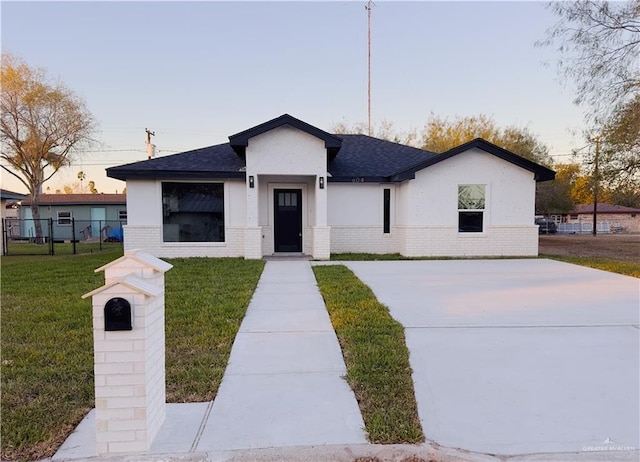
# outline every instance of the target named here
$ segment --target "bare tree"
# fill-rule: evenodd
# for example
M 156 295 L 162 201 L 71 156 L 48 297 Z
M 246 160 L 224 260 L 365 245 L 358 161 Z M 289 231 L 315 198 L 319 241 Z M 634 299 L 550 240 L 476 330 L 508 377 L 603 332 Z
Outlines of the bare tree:
M 91 137 L 96 125 L 95 120 L 83 101 L 61 83 L 50 83 L 44 70 L 31 68 L 23 61 L 7 53 L 2 53 L 1 75 L 2 85 L 0 93 L 1 104 L 0 124 L 1 156 L 3 169 L 20 180 L 29 190 L 32 214 L 35 221 L 36 237 L 42 239 L 42 227 L 40 222 L 39 200 L 43 184 L 48 180 L 62 167 L 70 164 L 70 156 L 80 148 L 93 141 Z
M 540 46 L 556 46 L 561 56 L 558 62 L 558 69 L 561 76 L 575 83 L 577 87 L 575 103 L 586 106 L 589 119 L 598 123 L 607 118 L 612 110 L 640 90 L 640 1 L 614 2 L 586 0 L 551 2 L 548 7 L 559 17 L 559 21 L 547 31 L 547 38 L 536 44 Z

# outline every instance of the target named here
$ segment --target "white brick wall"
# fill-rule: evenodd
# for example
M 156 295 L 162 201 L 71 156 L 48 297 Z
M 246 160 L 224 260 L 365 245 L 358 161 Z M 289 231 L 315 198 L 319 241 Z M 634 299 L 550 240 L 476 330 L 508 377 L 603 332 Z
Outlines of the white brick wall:
M 382 254 L 400 252 L 400 235 L 395 227 L 391 229 L 391 233 L 385 234 L 382 226 L 339 226 L 333 225 L 331 228 L 331 253 L 361 252 Z
M 124 234 L 124 250 L 139 249 L 157 257 L 166 258 L 195 257 L 236 257 L 243 256 L 245 251 L 244 239 L 245 227 L 225 227 L 225 243 L 166 243 L 162 242 L 162 226 L 144 225 L 127 225 L 123 226 Z
M 313 228 L 313 250 L 312 255 L 314 259 L 321 260 L 328 260 L 330 257 L 330 250 L 331 228 L 324 226 L 317 226 Z
M 246 259 L 261 259 L 263 255 L 262 250 L 262 227 L 247 227 L 244 231 L 244 250 L 243 254 Z
M 458 233 L 457 227 L 435 227 L 431 228 L 415 227 L 401 227 L 401 232 L 404 236 L 401 253 L 406 256 L 431 256 L 435 257 L 444 256 L 467 257 L 496 256 L 538 256 L 538 234 L 537 227 L 531 226 L 499 226 L 487 227 L 486 233 Z

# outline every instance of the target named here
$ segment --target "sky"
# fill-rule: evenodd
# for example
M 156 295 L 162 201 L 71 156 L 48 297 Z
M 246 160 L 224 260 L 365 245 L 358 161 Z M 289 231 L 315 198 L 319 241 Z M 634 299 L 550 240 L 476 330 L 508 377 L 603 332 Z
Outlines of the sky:
M 226 142 L 229 136 L 286 113 L 329 132 L 339 122 L 354 124 L 367 121 L 367 20 L 366 1 L 244 2 L 19 2 L 1 1 L 2 51 L 19 56 L 31 66 L 45 68 L 49 76 L 60 81 L 85 100 L 98 123 L 97 146 L 74 157 L 71 164 L 44 184 L 52 192 L 76 181 L 79 170 L 103 193 L 121 192 L 126 183 L 106 177 L 105 168 L 146 159 L 146 127 L 156 133 L 152 140 L 158 157 Z M 533 46 L 558 19 L 540 2 L 378 1 L 374 4 L 371 20 L 371 116 L 374 124 L 389 120 L 397 131 L 422 130 L 431 113 L 443 117 L 470 116 L 482 113 L 493 118 L 498 125 L 526 127 L 544 143 L 558 162 L 571 160 L 571 149 L 581 146 L 582 109 L 572 104 L 572 86 L 559 81 L 556 70 L 557 54 L 553 48 Z M 4 170 L 1 177 L 2 188 L 24 193 L 27 189 Z

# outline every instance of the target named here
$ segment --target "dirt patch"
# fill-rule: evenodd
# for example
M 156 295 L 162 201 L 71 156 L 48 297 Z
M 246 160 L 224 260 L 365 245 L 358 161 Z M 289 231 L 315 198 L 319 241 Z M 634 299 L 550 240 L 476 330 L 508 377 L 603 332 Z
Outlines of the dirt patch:
M 603 234 L 595 236 L 589 234 L 587 235 L 541 235 L 539 242 L 539 254 L 544 255 L 575 256 L 578 257 L 601 258 L 621 261 L 640 262 L 640 235 L 635 234 L 631 235 L 619 234 Z

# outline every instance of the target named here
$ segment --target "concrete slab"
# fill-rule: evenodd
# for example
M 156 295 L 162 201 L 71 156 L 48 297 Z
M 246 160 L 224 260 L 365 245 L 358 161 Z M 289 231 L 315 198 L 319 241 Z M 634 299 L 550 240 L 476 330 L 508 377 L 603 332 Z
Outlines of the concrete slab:
M 309 265 L 309 261 L 269 261 L 265 266 L 259 282 L 259 286 L 274 282 L 278 284 L 304 283 L 316 284 L 315 278 L 312 272 L 302 270 L 300 269 L 305 267 L 301 265 Z
M 148 454 L 186 453 L 193 452 L 196 443 L 212 403 L 180 403 L 180 404 L 166 404 L 166 420 L 149 450 Z M 57 461 L 96 458 L 95 410 L 91 410 L 62 445 L 51 459 Z
M 326 314 L 326 308 L 322 299 L 315 293 L 310 293 L 309 287 L 293 287 L 288 289 L 286 285 L 276 284 L 270 284 L 261 287 L 260 291 L 255 293 L 252 299 L 252 302 L 248 309 L 248 313 L 258 310 L 262 311 L 283 310 L 298 311 L 302 309 L 307 310 L 316 310 Z
M 92 457 L 96 457 L 96 437 L 95 408 L 87 414 L 73 432 L 67 438 L 52 458 L 53 461 L 61 461 L 71 459 L 76 459 Z
M 357 262 L 346 263 L 374 292 L 378 298 L 405 327 L 420 415 L 427 438 L 445 446 L 493 454 L 516 454 L 587 451 L 591 448 L 621 448 L 628 451 L 640 449 L 640 332 L 635 327 L 640 316 L 640 280 L 605 272 L 548 260 L 473 260 L 469 261 Z
M 240 329 L 240 333 L 265 332 L 294 332 L 303 330 L 306 331 L 329 331 L 333 332 L 333 328 L 329 320 L 326 310 L 310 309 L 305 309 L 301 308 L 297 309 L 278 310 L 256 309 L 255 314 L 252 310 L 252 315 L 245 318 Z M 281 312 L 274 315 L 274 311 L 281 311 Z
M 332 373 L 226 375 L 212 409 L 211 415 L 196 450 L 205 451 L 227 449 L 280 447 L 333 444 L 359 444 L 366 443 L 362 429 L 363 424 L 359 409 L 351 391 L 345 381 L 336 379 L 336 375 Z
M 155 439 L 151 448 L 150 453 L 160 454 L 165 453 L 184 453 L 193 452 L 199 436 L 209 414 L 212 403 L 208 402 L 196 403 L 167 404 L 167 417 L 165 422 Z
M 372 287 L 380 301 L 393 308 L 393 315 L 407 327 L 489 326 L 503 326 L 622 325 L 637 324 L 640 317 L 637 307 L 640 296 L 640 285 L 638 279 L 549 260 L 528 259 L 524 260 L 500 260 L 381 262 L 355 262 L 347 264 L 364 282 Z
M 334 332 L 318 332 L 309 330 L 302 332 L 239 333 L 236 337 L 233 348 L 225 374 L 259 374 L 309 372 L 334 372 L 336 377 L 343 375 L 346 371 L 341 351 Z
M 623 353 L 631 353 L 639 349 L 638 332 L 629 327 L 589 328 L 506 328 L 407 329 L 407 335 L 419 409 L 427 436 L 445 446 L 496 454 L 525 454 L 541 452 L 581 451 L 586 447 L 599 445 L 608 440 L 627 447 L 639 447 L 640 428 L 638 424 L 640 377 Z

